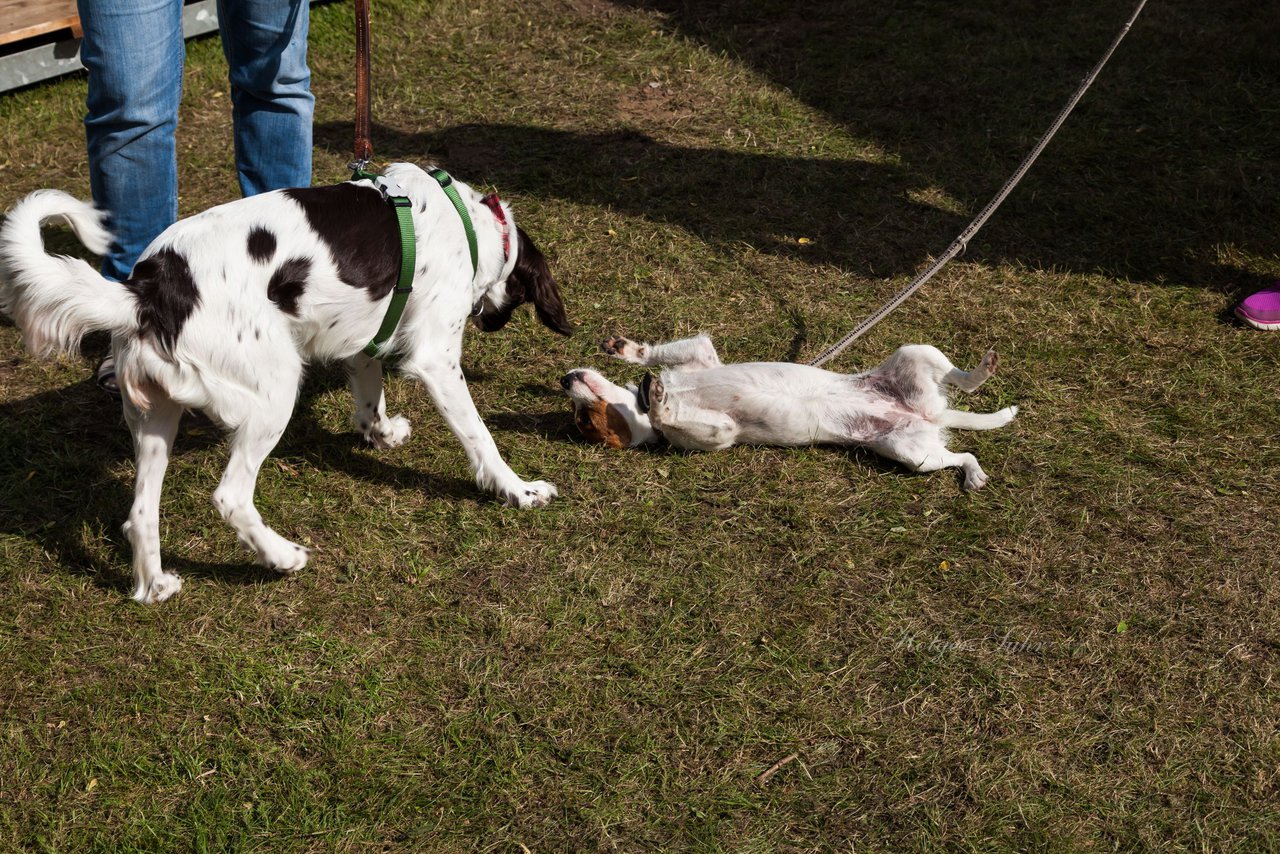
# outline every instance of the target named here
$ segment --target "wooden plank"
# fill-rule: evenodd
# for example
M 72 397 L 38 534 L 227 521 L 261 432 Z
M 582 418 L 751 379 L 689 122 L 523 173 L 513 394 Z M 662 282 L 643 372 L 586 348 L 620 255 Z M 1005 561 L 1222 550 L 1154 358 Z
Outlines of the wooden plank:
M 53 41 L 34 39 L 37 44 L 16 44 L 0 49 L 0 93 L 30 85 L 82 69 L 79 54 L 81 32 L 76 25 L 67 38 L 57 38 Z M 184 37 L 188 38 L 216 31 L 218 26 L 216 0 L 186 0 L 182 15 Z M 0 0 L 0 6 L 6 9 L 20 5 L 16 0 Z M 68 2 L 73 4 L 75 0 L 45 0 L 45 2 Z M 34 5 L 33 0 L 26 0 L 27 5 Z M 101 3 L 115 0 L 100 0 Z
M 79 20 L 75 0 L 0 0 L 0 45 L 8 44 L 63 29 L 70 28 L 79 35 Z

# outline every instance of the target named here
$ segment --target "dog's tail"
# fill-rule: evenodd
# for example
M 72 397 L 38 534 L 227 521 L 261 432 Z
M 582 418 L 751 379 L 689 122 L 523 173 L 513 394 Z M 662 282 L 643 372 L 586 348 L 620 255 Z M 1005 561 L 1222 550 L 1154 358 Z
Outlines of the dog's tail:
M 47 220 L 62 220 L 69 225 L 86 248 L 97 255 L 106 254 L 113 238 L 103 224 L 103 214 L 91 205 L 57 190 L 41 190 L 28 195 L 11 210 L 0 229 L 0 310 L 14 319 L 22 331 L 27 349 L 40 356 L 73 350 L 85 333 L 104 330 L 123 334 L 138 328 L 134 302 L 121 284 L 106 279 L 83 260 L 46 253 L 40 229 Z
M 931 419 L 934 423 L 946 428 L 977 430 L 987 430 L 996 429 L 1007 425 L 1013 420 L 1018 411 L 1018 406 L 1011 406 L 992 413 L 979 413 L 948 409 Z

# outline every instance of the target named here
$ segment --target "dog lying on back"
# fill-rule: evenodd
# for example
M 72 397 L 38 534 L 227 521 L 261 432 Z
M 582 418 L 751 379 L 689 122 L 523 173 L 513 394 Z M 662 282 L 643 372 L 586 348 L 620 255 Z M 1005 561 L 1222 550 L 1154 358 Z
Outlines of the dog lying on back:
M 883 364 L 862 374 L 845 375 L 802 364 L 775 362 L 722 364 L 709 337 L 702 335 L 653 346 L 617 336 L 602 342 L 603 351 L 638 366 L 667 366 L 657 378 L 648 373 L 638 386 L 619 387 L 588 367 L 571 371 L 560 382 L 574 402 L 576 424 L 587 439 L 613 447 L 632 447 L 663 439 L 682 449 L 717 450 L 740 444 L 792 446 L 826 444 L 863 446 L 921 473 L 954 466 L 963 470 L 966 490 L 983 488 L 989 479 L 972 454 L 948 451 L 946 428 L 985 430 L 1007 426 L 1018 412 L 1015 405 L 993 413 L 972 413 L 949 408 L 947 386 L 972 393 L 995 372 L 998 360 L 994 349 L 987 352 L 975 370 L 959 371 L 938 349 L 924 344 L 899 347 Z

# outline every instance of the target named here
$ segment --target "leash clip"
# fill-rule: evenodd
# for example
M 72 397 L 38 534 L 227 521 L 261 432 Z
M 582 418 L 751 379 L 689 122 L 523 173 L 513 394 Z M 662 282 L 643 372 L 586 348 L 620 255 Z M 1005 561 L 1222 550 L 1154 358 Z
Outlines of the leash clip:
M 353 160 L 347 164 L 348 168 L 352 170 L 352 180 L 370 179 L 371 180 L 378 176 L 368 170 L 371 162 L 368 158 Z

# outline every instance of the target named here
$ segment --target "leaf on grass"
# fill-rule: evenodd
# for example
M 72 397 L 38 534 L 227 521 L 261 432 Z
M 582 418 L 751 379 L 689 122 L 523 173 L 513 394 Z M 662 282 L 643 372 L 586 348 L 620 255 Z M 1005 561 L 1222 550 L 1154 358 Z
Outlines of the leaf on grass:
M 1117 634 L 1122 634 L 1127 632 L 1128 628 L 1127 621 L 1122 620 L 1117 623 L 1116 630 Z

